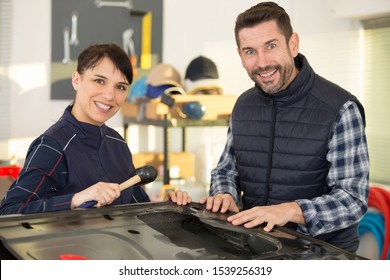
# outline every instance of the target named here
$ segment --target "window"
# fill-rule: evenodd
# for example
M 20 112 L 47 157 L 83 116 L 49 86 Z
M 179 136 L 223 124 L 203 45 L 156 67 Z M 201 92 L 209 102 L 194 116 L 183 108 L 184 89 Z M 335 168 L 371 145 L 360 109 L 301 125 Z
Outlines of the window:
M 11 52 L 10 42 L 11 40 L 11 0 L 5 1 L 0 1 L 0 97 L 0 141 L 4 140 L 8 140 L 10 133 L 10 82 L 8 76 L 8 67 L 10 62 Z M 1 147 L 1 141 L 0 144 Z
M 390 80 L 389 76 L 390 72 L 390 17 L 371 20 L 363 21 L 364 33 L 364 105 L 366 112 L 366 117 L 367 125 L 366 129 L 370 159 L 370 182 L 390 185 Z

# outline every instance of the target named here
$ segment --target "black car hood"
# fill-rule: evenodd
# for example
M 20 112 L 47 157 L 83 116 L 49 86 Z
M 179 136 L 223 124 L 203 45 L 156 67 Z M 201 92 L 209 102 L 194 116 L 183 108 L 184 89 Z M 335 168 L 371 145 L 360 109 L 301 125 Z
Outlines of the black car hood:
M 151 260 L 236 259 L 364 259 L 359 256 L 347 252 L 320 240 L 306 236 L 287 228 L 277 226 L 270 232 L 263 231 L 261 227 L 247 229 L 241 226 L 234 226 L 225 220 L 230 214 L 213 213 L 205 209 L 204 205 L 194 203 L 184 206 L 179 206 L 171 202 L 157 202 L 105 207 L 96 209 L 78 210 L 22 215 L 10 215 L 0 217 L 0 253 L 1 259 L 35 259 L 54 260 L 70 254 L 96 260 L 123 259 Z

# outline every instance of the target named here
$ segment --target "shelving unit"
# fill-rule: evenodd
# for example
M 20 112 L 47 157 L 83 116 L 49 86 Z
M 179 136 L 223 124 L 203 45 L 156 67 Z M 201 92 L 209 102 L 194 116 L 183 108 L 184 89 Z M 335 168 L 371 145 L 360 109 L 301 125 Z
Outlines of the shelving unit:
M 229 118 L 224 118 L 212 120 L 201 120 L 183 119 L 179 119 L 171 118 L 169 114 L 166 114 L 162 120 L 155 120 L 145 119 L 139 120 L 136 118 L 123 116 L 124 139 L 128 142 L 127 133 L 129 125 L 133 124 L 138 125 L 150 125 L 159 127 L 163 128 L 163 147 L 164 161 L 163 163 L 164 167 L 163 184 L 169 184 L 170 180 L 169 169 L 170 141 L 170 128 L 182 128 L 182 152 L 186 151 L 187 146 L 186 141 L 186 133 L 188 127 L 200 127 L 223 126 L 229 126 Z

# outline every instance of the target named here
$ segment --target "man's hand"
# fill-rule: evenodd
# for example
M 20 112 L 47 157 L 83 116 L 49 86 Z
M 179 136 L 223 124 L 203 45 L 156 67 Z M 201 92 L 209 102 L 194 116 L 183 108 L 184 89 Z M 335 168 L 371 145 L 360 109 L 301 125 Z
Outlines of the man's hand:
M 244 224 L 244 227 L 251 228 L 261 224 L 266 223 L 266 226 L 262 229 L 268 232 L 272 230 L 275 225 L 283 226 L 288 222 L 294 222 L 300 224 L 304 224 L 304 220 L 302 212 L 300 206 L 295 202 L 290 202 L 277 205 L 265 206 L 257 206 L 247 210 L 238 213 L 232 216 L 228 217 L 228 221 L 235 225 L 239 225 Z
M 165 196 L 164 200 L 170 200 L 175 203 L 179 205 L 185 205 L 192 202 L 192 198 L 189 196 L 187 192 L 179 190 L 175 191 L 169 191 Z
M 217 195 L 213 197 L 201 198 L 198 202 L 202 204 L 206 203 L 206 208 L 207 210 L 211 210 L 212 212 L 216 212 L 220 211 L 222 213 L 226 213 L 229 209 L 229 211 L 238 212 L 239 210 L 233 198 L 230 194 L 217 194 Z

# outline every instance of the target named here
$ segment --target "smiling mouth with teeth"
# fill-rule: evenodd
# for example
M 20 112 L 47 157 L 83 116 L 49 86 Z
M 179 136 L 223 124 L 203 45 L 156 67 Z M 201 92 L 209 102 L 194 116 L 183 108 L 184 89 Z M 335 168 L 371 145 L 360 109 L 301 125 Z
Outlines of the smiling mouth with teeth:
M 260 76 L 266 78 L 267 78 L 273 75 L 277 70 L 278 69 L 274 69 L 273 71 L 266 73 L 259 73 Z
M 112 107 L 113 106 L 106 105 L 99 102 L 95 102 L 95 103 L 97 106 L 99 108 L 106 111 L 110 110 Z

